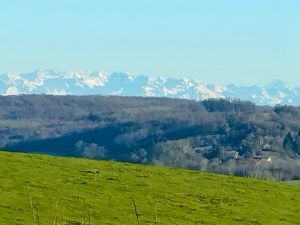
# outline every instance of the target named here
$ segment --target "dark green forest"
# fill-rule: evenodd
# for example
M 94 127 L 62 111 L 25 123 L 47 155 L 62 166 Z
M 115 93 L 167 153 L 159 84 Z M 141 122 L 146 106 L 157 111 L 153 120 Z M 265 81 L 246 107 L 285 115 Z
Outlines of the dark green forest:
M 252 103 L 237 100 L 223 99 L 199 101 L 163 98 L 157 98 L 102 96 L 59 96 L 37 95 L 23 95 L 19 96 L 0 96 L 0 148 L 4 150 L 39 153 L 63 156 L 83 157 L 140 163 L 181 167 L 204 171 L 281 180 L 289 180 L 300 179 L 300 108 L 292 106 L 257 106 Z

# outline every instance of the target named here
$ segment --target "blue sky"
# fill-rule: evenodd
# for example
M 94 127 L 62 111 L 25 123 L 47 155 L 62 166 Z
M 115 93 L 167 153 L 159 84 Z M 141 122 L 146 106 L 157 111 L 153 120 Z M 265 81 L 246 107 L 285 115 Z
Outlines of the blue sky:
M 11 0 L 0 2 L 0 72 L 27 72 L 37 69 L 77 70 L 94 69 L 105 72 L 120 71 L 128 72 L 135 75 L 142 74 L 153 76 L 178 77 L 184 76 L 210 83 L 263 84 L 279 78 L 291 85 L 300 85 L 300 0 L 292 0 L 179 0 L 44 0 Z

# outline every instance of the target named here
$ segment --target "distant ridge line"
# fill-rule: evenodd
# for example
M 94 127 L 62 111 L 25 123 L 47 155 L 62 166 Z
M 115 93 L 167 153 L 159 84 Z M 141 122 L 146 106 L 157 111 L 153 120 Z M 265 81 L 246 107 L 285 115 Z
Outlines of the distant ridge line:
M 0 75 L 0 95 L 37 94 L 64 95 L 107 95 L 130 96 L 155 97 L 164 97 L 200 100 L 216 98 L 238 99 L 252 102 L 259 105 L 269 105 L 273 106 L 278 104 L 283 105 L 300 105 L 300 87 L 292 88 L 288 87 L 285 83 L 280 80 L 276 80 L 266 85 L 260 86 L 255 85 L 249 86 L 240 86 L 233 84 L 224 85 L 214 84 L 207 84 L 203 82 L 186 78 L 164 78 L 162 77 L 154 78 L 144 75 L 134 76 L 121 72 L 114 72 L 110 74 L 106 74 L 99 71 L 72 71 L 64 72 L 53 70 L 37 70 L 30 73 L 7 73 Z

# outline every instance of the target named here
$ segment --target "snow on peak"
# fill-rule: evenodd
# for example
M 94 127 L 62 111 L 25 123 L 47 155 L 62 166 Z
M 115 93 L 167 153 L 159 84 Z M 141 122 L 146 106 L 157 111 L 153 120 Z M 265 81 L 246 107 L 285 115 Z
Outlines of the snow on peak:
M 92 74 L 87 75 L 87 76 L 82 79 L 82 83 L 91 88 L 95 87 L 96 86 L 104 86 L 107 81 L 107 76 L 105 74 L 98 72 L 98 73 L 94 75 Z
M 8 73 L 0 75 L 0 95 L 31 94 L 41 94 L 64 95 L 68 94 L 81 95 L 89 95 L 93 94 L 108 95 L 139 96 L 144 96 L 180 98 L 199 100 L 211 98 L 226 98 L 246 100 L 259 104 L 268 105 L 285 104 L 300 105 L 300 88 L 290 89 L 282 80 L 277 80 L 264 86 L 237 86 L 233 84 L 228 85 L 208 84 L 187 78 L 180 79 L 159 77 L 155 79 L 144 75 L 134 76 L 127 73 L 115 72 L 107 74 L 97 71 L 75 71 L 63 72 L 52 70 L 37 70 L 31 73 Z
M 8 87 L 4 95 L 17 95 L 18 93 L 18 91 L 16 87 Z

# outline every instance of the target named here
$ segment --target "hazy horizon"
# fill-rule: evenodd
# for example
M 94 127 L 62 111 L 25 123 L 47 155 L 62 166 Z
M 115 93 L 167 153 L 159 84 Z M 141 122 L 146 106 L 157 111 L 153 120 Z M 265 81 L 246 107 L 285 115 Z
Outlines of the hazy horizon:
M 287 82 L 284 78 L 275 78 L 275 77 L 271 80 L 270 80 L 263 83 L 256 82 L 258 83 L 248 83 L 230 82 L 232 81 L 224 82 L 219 82 L 219 83 L 211 81 L 212 82 L 207 82 L 203 80 L 186 75 L 186 76 L 175 75 L 173 76 L 157 75 L 152 75 L 152 76 L 144 73 L 140 73 L 134 74 L 129 72 L 123 71 L 114 70 L 109 72 L 100 70 L 101 69 L 89 69 L 67 70 L 53 69 L 47 68 L 49 69 L 44 69 L 38 68 L 40 69 L 35 69 L 27 71 L 15 71 L 17 70 L 11 71 L 0 71 L 0 76 L 6 74 L 16 73 L 19 74 L 24 74 L 24 75 L 42 71 L 46 72 L 47 71 L 53 71 L 61 73 L 78 72 L 87 73 L 98 72 L 107 76 L 108 76 L 114 73 L 122 73 L 127 74 L 133 77 L 144 76 L 150 77 L 150 78 L 155 80 L 156 79 L 162 78 L 167 79 L 187 79 L 196 81 L 204 83 L 210 85 L 229 85 L 233 84 L 239 86 L 243 86 L 247 87 L 254 86 L 263 86 L 271 84 L 279 81 L 284 83 L 286 85 L 291 88 L 295 88 L 300 87 L 300 83 L 298 84 L 291 84 Z
M 53 0 L 39 1 L 35 0 L 21 1 L 11 0 L 0 4 L 1 45 L 0 72 L 30 72 L 38 68 L 47 68 L 65 71 L 72 70 L 98 70 L 108 73 L 115 71 L 122 71 L 135 75 L 143 74 L 153 77 L 184 77 L 209 83 L 234 83 L 240 85 L 266 84 L 278 79 L 282 80 L 290 86 L 299 86 L 300 60 L 300 2 L 293 0 L 283 1 L 254 1 L 222 0 L 217 3 L 212 1 L 161 1 L 157 0 L 147 1 L 128 0 L 124 1 L 91 1 L 67 0 L 63 1 Z

